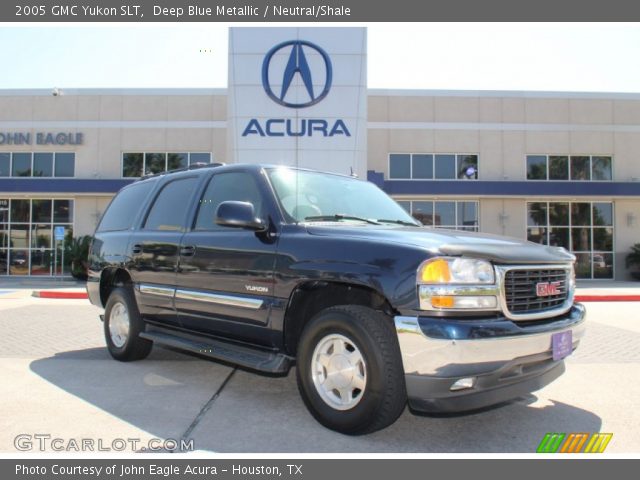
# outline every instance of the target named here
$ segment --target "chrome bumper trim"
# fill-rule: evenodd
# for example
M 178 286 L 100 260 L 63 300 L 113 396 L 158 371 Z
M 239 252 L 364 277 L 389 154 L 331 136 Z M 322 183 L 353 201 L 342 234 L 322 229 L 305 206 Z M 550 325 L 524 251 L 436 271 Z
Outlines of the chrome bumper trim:
M 537 333 L 503 336 L 488 338 L 454 340 L 430 338 L 422 332 L 417 317 L 399 316 L 394 318 L 405 373 L 443 377 L 449 377 L 480 374 L 500 367 L 500 365 L 520 357 L 550 352 L 552 334 L 568 330 L 572 331 L 573 348 L 577 346 L 585 331 L 584 319 L 568 327 Z

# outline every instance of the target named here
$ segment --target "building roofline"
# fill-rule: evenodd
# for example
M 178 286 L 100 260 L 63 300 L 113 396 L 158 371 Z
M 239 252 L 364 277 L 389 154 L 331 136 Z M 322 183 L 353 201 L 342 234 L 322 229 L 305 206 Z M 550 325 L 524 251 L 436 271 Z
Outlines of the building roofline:
M 640 92 L 584 92 L 562 91 L 535 91 L 513 90 L 448 90 L 426 89 L 390 89 L 368 88 L 367 96 L 452 97 L 516 98 L 578 99 L 633 100 L 640 100 Z M 228 95 L 228 88 L 71 88 L 57 87 L 60 96 L 139 96 L 152 95 L 183 96 Z M 30 89 L 0 89 L 0 96 L 53 96 L 54 87 L 50 89 L 46 88 Z
M 563 91 L 535 91 L 513 90 L 445 90 L 423 89 L 383 89 L 369 88 L 367 92 L 368 96 L 421 96 L 444 97 L 473 97 L 498 98 L 502 97 L 523 98 L 540 98 L 581 99 L 635 100 L 640 100 L 640 92 L 585 92 Z
M 227 88 L 75 88 L 53 87 L 49 89 L 45 88 L 33 89 L 0 89 L 0 96 L 54 96 L 54 90 L 58 91 L 60 96 L 125 96 L 164 95 L 187 96 L 193 95 L 197 96 L 202 95 L 227 95 L 228 91 Z

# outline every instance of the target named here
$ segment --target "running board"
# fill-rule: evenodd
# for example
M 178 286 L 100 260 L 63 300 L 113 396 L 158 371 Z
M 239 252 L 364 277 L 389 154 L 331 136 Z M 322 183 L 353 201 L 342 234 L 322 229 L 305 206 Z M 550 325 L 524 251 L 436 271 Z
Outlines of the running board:
M 147 325 L 147 330 L 140 333 L 140 337 L 150 340 L 158 344 L 186 351 L 210 358 L 227 362 L 258 371 L 275 374 L 287 374 L 292 364 L 292 358 L 283 354 L 228 342 L 217 339 L 203 337 L 165 328 Z

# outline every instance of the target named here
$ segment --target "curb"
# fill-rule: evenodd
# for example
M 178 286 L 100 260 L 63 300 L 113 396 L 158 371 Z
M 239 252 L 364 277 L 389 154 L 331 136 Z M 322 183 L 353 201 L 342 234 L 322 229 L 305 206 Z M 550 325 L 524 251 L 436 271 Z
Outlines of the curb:
M 576 295 L 575 300 L 579 302 L 640 302 L 640 295 Z
M 41 291 L 33 291 L 32 295 L 33 297 L 51 299 L 88 299 L 88 294 L 85 292 L 54 291 L 39 290 Z

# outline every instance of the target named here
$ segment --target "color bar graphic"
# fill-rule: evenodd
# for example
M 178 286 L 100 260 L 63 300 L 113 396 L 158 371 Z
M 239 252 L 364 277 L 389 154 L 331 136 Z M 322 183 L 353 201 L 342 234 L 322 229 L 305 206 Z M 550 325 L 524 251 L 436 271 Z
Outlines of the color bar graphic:
M 536 451 L 538 453 L 603 453 L 613 436 L 613 433 L 594 433 L 592 434 L 583 432 L 579 433 L 566 433 L 550 432 L 545 434 Z

